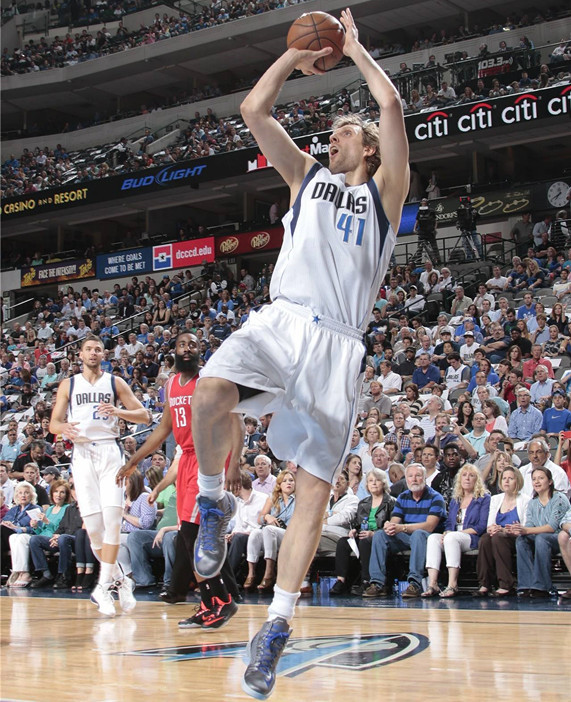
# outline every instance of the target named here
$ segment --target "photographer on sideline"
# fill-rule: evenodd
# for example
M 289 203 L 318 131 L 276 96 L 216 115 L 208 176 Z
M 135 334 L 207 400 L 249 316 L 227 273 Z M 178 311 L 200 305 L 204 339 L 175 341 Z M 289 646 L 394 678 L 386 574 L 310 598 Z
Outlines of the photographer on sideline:
M 469 196 L 460 197 L 460 205 L 457 211 L 457 218 L 456 227 L 461 230 L 462 239 L 466 256 L 466 260 L 474 260 L 477 256 L 481 261 L 483 258 L 483 253 L 481 239 L 476 229 L 476 222 L 479 216 L 477 211 L 473 207 Z
M 423 198 L 420 203 L 414 227 L 414 233 L 418 234 L 419 241 L 423 243 L 431 259 L 435 265 L 441 265 L 441 260 L 436 239 L 437 220 L 435 211 L 430 208 L 428 198 Z

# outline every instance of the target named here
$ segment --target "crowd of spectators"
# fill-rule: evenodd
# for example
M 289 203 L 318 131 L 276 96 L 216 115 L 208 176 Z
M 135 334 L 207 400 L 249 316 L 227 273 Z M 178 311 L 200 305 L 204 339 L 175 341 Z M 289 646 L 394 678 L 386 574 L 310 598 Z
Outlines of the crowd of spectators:
M 3 76 L 21 74 L 68 66 L 116 53 L 229 22 L 300 3 L 305 0 L 286 0 L 278 2 L 271 0 L 232 1 L 226 5 L 217 0 L 212 0 L 210 7 L 203 6 L 199 14 L 191 15 L 180 11 L 177 17 L 156 13 L 153 23 L 141 26 L 137 31 L 129 32 L 120 20 L 114 35 L 104 26 L 93 35 L 85 29 L 74 35 L 68 33 L 62 38 L 57 35 L 51 43 L 43 38 L 37 43 L 30 39 L 22 48 L 16 48 L 11 53 L 7 48 L 3 51 L 0 71 Z M 108 3 L 90 5 L 86 16 L 76 18 L 78 24 L 92 24 L 108 21 Z M 112 19 L 119 19 L 126 13 L 123 2 L 113 3 Z
M 149 7 L 155 4 L 154 0 L 97 0 L 93 3 L 74 0 L 47 0 L 25 3 L 17 3 L 16 0 L 12 0 L 11 5 L 4 7 L 2 11 L 2 21 L 4 22 L 18 15 L 24 15 L 36 11 L 49 11 L 51 17 L 57 16 L 57 27 L 66 24 L 72 26 L 107 22 L 119 19 L 125 15 Z
M 136 32 L 128 33 L 121 22 L 113 34 L 104 26 L 94 34 L 85 29 L 80 33 L 66 33 L 65 37 L 56 36 L 50 45 L 43 37 L 37 44 L 32 39 L 22 48 L 15 49 L 11 55 L 6 47 L 2 54 L 0 69 L 1 75 L 11 75 L 70 65 L 104 55 L 114 53 L 227 21 L 226 16 L 231 20 L 284 6 L 265 3 L 234 3 L 226 10 L 214 1 L 211 7 L 204 10 L 202 15 L 192 18 L 182 13 L 177 17 L 156 13 L 153 24 L 143 25 Z M 156 101 L 151 105 L 141 105 L 138 110 L 124 110 L 109 114 L 97 111 L 90 119 L 55 122 L 49 119 L 42 121 L 41 126 L 35 121 L 26 128 L 25 137 L 51 133 L 63 133 L 160 109 L 193 102 L 234 90 L 238 87 L 234 81 L 224 86 L 206 86 L 191 92 L 181 90 L 177 94 Z M 547 21 L 553 17 L 555 10 L 536 15 L 530 20 L 528 14 L 521 17 L 507 17 L 503 25 L 492 25 L 489 29 L 481 30 L 477 27 L 470 33 L 462 26 L 451 32 L 444 28 L 430 36 L 415 39 L 406 50 L 400 43 L 378 46 L 370 45 L 370 53 L 375 59 L 411 52 L 460 41 L 471 36 L 484 36 L 508 29 L 516 29 Z M 417 82 L 414 95 L 411 88 L 399 86 L 407 109 L 414 110 L 431 106 L 432 99 L 438 97 L 430 92 L 429 84 L 436 93 L 440 85 L 438 78 L 425 72 Z M 565 66 L 571 55 L 571 44 L 563 39 L 548 57 L 550 66 L 546 76 L 537 76 L 538 87 L 544 87 L 555 79 L 550 72 Z M 515 48 L 533 56 L 533 66 L 537 54 L 531 41 L 524 34 L 516 47 L 508 47 L 505 41 L 499 41 L 498 51 L 511 51 Z M 463 93 L 466 71 L 460 71 L 455 89 Z M 394 76 L 394 80 L 414 72 L 403 62 L 400 72 Z M 491 54 L 487 44 L 482 44 L 478 56 L 485 57 Z M 431 56 L 425 68 L 436 66 L 435 59 Z M 121 15 L 123 5 L 119 2 L 113 10 Z M 511 86 L 501 87 L 506 92 L 514 91 L 513 81 Z M 465 51 L 459 61 L 471 58 Z M 97 11 L 97 5 L 89 11 Z M 466 97 L 459 94 L 458 99 Z M 424 93 L 429 90 L 428 98 Z M 249 81 L 244 81 L 245 88 Z M 454 88 L 448 87 L 455 94 Z
M 495 583 L 498 596 L 547 597 L 552 590 L 551 558 L 560 549 L 569 567 L 569 494 L 571 490 L 569 457 L 571 369 L 571 320 L 564 305 L 571 295 L 571 249 L 556 249 L 557 268 L 545 268 L 545 259 L 538 258 L 551 296 L 539 297 L 537 289 L 510 286 L 520 261 L 527 268 L 536 251 L 530 246 L 526 257 L 494 271 L 469 297 L 447 269 L 437 270 L 429 260 L 422 267 L 394 266 L 380 289 L 365 334 L 367 349 L 365 377 L 358 399 L 358 416 L 344 470 L 333 488 L 318 553 L 335 559 L 338 577 L 331 594 L 350 593 L 375 598 L 391 594 L 386 554 L 412 549 L 404 597 L 457 596 L 462 552 L 475 548 L 486 533 L 491 540 L 479 562 L 480 596 L 491 596 Z M 67 497 L 60 489 L 60 479 L 69 477 L 71 443 L 49 433 L 49 416 L 59 381 L 81 371 L 77 344 L 90 330 L 104 341 L 103 369 L 124 379 L 158 422 L 163 408 L 165 382 L 173 371 L 173 344 L 180 330 L 190 330 L 199 337 L 201 365 L 239 328 L 257 305 L 268 303 L 273 266 L 264 267 L 256 277 L 244 268 L 236 276 L 230 268 L 217 264 L 204 269 L 201 276 L 164 274 L 161 280 L 133 278 L 129 284 L 102 291 L 69 287 L 53 299 L 37 300 L 26 324 L 14 322 L 3 336 L 0 360 L 2 443 L 0 481 L 12 524 L 42 536 L 37 523 L 25 522 L 26 504 L 50 505 L 52 482 L 59 490 L 50 517 L 60 512 Z M 240 507 L 230 540 L 232 561 L 239 579 L 249 589 L 272 590 L 279 537 L 295 505 L 295 466 L 277 461 L 265 439 L 271 416 L 246 418 Z M 167 469 L 176 449 L 170 442 L 138 466 L 141 478 L 132 493 L 143 501 Z M 71 572 L 55 580 L 38 553 L 32 565 L 17 550 L 16 588 L 38 583 L 71 587 Z M 143 537 L 126 526 L 121 548 L 125 565 L 147 586 L 151 570 L 141 560 Z M 120 423 L 125 452 L 131 456 L 147 435 L 147 429 Z M 521 243 L 532 244 L 536 233 L 542 246 L 550 243 L 540 228 L 527 228 Z M 447 586 L 440 591 L 438 575 L 443 547 L 448 569 Z M 426 297 L 441 294 L 440 312 L 431 319 Z M 518 572 L 515 581 L 506 568 L 506 554 L 517 553 Z M 499 530 L 507 540 L 499 556 L 492 547 Z M 157 515 L 141 503 L 147 531 Z M 171 575 L 171 542 L 169 537 L 162 552 Z M 140 314 L 133 328 L 120 332 L 123 319 Z M 256 532 L 262 521 L 272 528 L 262 540 Z M 169 589 L 164 596 L 171 602 L 185 595 Z M 84 554 L 79 561 L 83 576 L 87 569 Z M 451 534 L 435 542 L 429 534 Z M 261 554 L 265 563 L 263 571 L 256 566 Z M 177 300 L 184 293 L 192 293 L 193 299 Z M 175 522 L 160 526 L 176 531 Z M 514 519 L 501 521 L 508 511 Z M 173 495 L 162 497 L 164 507 Z M 443 286 L 434 291 L 434 279 Z M 427 567 L 430 580 L 422 581 Z
M 1 197 L 6 198 L 55 188 L 69 182 L 80 183 L 182 161 L 211 156 L 256 145 L 253 138 L 238 116 L 218 118 L 209 107 L 204 115 L 196 111 L 187 128 L 182 131 L 175 143 L 152 153 L 147 148 L 156 139 L 148 128 L 142 137 L 131 144 L 124 137 L 116 144 L 102 145 L 70 153 L 59 143 L 55 149 L 37 147 L 32 151 L 26 148 L 20 156 L 12 155 L 2 163 Z M 553 73 L 547 64 L 542 63 L 538 79 L 530 80 L 526 71 L 522 71 L 520 79 L 504 86 L 497 77 L 487 81 L 478 79 L 475 91 L 467 85 L 461 93 L 444 81 L 439 90 L 429 81 L 424 88 L 411 88 L 408 100 L 403 96 L 403 108 L 407 114 L 429 109 L 453 105 L 538 89 L 571 82 L 571 72 L 566 70 Z M 359 112 L 375 122 L 379 117 L 379 107 L 372 98 L 363 105 L 353 103 L 348 89 L 344 88 L 332 96 L 311 96 L 286 105 L 279 105 L 274 108 L 274 116 L 293 138 L 330 129 L 334 117 L 353 112 Z

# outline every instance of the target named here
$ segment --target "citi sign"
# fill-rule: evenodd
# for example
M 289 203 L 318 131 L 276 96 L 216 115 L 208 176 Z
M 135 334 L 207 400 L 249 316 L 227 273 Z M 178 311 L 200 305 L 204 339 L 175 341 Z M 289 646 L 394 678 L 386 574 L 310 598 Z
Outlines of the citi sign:
M 422 123 L 416 126 L 414 133 L 417 139 L 422 141 L 423 140 L 449 136 L 449 114 L 442 111 L 437 111 L 430 114 L 425 123 Z
M 548 113 L 552 115 L 557 116 L 564 114 L 571 114 L 571 85 L 562 90 L 560 95 L 549 100 L 547 107 Z
M 514 105 L 504 108 L 501 113 L 501 121 L 505 124 L 512 124 L 521 122 L 534 120 L 538 118 L 537 107 L 537 96 L 530 94 L 522 94 L 514 101 Z
M 452 135 L 485 130 L 494 127 L 530 122 L 546 117 L 571 114 L 571 86 L 567 86 L 560 94 L 548 100 L 543 96 L 539 97 L 535 94 L 525 93 L 509 100 L 509 104 L 504 107 L 506 100 L 499 100 L 493 103 L 485 102 L 477 102 L 468 109 L 466 107 L 459 109 L 452 108 L 449 112 L 438 110 L 429 114 L 424 121 L 416 125 L 413 133 L 416 140 L 420 141 L 436 139 Z

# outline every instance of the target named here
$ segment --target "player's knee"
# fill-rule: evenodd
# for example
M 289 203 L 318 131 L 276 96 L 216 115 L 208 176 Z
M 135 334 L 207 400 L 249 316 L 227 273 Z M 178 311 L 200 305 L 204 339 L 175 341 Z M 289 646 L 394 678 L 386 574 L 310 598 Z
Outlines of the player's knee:
M 103 546 L 103 535 L 99 533 L 91 534 L 89 538 L 92 550 L 96 551 L 100 551 Z
M 235 384 L 224 379 L 214 378 L 202 378 L 196 387 L 192 400 L 193 417 L 207 417 L 211 420 L 228 412 L 237 404 L 239 398 L 237 388 Z
M 120 545 L 122 514 L 122 509 L 118 507 L 110 507 L 104 509 L 103 515 L 104 527 L 104 535 L 103 540 L 106 544 L 115 545 Z

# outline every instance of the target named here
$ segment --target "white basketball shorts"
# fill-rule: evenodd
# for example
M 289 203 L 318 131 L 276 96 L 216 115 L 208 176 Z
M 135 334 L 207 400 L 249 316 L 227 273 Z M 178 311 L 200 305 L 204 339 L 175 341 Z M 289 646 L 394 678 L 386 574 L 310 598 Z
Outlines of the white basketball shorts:
M 201 376 L 222 378 L 247 387 L 259 389 L 262 393 L 241 401 L 233 410 L 259 416 L 274 412 L 266 438 L 273 452 L 280 460 L 290 460 L 317 477 L 333 483 L 349 448 L 356 412 L 356 402 L 360 386 L 365 349 L 362 331 L 316 314 L 308 308 L 279 299 L 272 304 L 252 313 L 243 327 L 231 335 L 211 357 L 201 372 Z
M 100 512 L 106 507 L 124 507 L 124 488 L 116 485 L 115 480 L 118 471 L 123 464 L 123 456 L 121 448 L 116 441 L 101 441 L 96 442 L 76 443 L 73 452 L 71 468 L 80 512 L 83 517 Z

